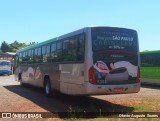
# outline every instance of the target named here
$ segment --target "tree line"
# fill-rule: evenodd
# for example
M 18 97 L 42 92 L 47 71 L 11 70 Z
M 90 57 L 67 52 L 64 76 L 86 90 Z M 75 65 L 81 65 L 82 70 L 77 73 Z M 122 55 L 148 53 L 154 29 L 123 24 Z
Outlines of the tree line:
M 4 41 L 1 43 L 0 50 L 3 52 L 15 52 L 20 49 L 23 48 L 24 48 L 31 45 L 36 44 L 35 42 L 31 42 L 30 44 L 21 43 L 16 40 L 12 43 L 8 44 L 8 43 Z

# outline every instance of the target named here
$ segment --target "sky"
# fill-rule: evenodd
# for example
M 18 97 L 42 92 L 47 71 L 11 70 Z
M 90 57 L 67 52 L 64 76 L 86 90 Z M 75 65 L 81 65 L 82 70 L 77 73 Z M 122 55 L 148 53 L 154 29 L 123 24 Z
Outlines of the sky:
M 160 9 L 159 4 L 160 6 L 160 0 L 0 0 L 0 45 L 4 40 L 8 43 L 12 43 L 16 40 L 19 42 L 28 44 L 32 42 L 41 42 L 64 34 L 89 26 L 106 26 L 123 27 L 137 30 L 139 39 L 139 43 L 140 51 L 147 50 L 160 50 Z

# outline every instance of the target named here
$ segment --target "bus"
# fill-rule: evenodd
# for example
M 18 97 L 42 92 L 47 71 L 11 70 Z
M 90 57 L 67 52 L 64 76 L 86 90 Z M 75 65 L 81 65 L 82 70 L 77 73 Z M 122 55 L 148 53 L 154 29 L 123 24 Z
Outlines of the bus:
M 144 51 L 140 52 L 140 56 L 141 64 L 142 67 L 155 67 L 160 66 L 160 50 L 151 50 L 149 51 Z
M 7 75 L 9 76 L 12 72 L 11 70 L 12 66 L 11 68 L 11 62 L 8 60 L 0 60 L 0 75 L 8 74 Z
M 160 73 L 159 75 L 160 69 L 160 50 L 146 50 L 148 51 L 144 51 L 140 52 L 141 68 L 141 76 L 142 78 L 155 79 L 160 79 Z
M 139 92 L 140 88 L 140 69 L 138 36 L 136 31 L 131 29 L 115 27 L 97 26 L 95 27 L 86 27 L 72 32 L 37 44 L 33 45 L 17 51 L 16 56 L 16 62 L 15 79 L 20 82 L 21 85 L 26 83 L 34 86 L 43 87 L 46 95 L 48 96 L 52 93 L 51 89 L 68 95 L 95 95 L 116 94 L 135 93 Z

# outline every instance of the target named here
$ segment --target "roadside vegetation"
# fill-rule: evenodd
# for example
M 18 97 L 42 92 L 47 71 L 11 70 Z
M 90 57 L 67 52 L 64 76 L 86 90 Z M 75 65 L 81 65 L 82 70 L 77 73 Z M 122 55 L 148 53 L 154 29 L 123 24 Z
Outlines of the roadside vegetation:
M 74 107 L 70 106 L 70 110 L 67 113 L 69 118 L 63 119 L 66 121 L 129 121 L 127 120 L 133 121 L 137 121 L 135 120 L 142 121 L 158 121 L 159 118 L 149 118 L 145 117 L 145 118 L 138 117 L 138 115 L 143 115 L 147 116 L 149 114 L 146 112 L 150 112 L 152 114 L 151 112 L 158 112 L 160 111 L 160 99 L 158 98 L 151 98 L 143 97 L 143 98 L 136 101 L 130 101 L 120 102 L 120 105 L 116 104 L 118 106 L 111 106 L 107 107 L 112 111 L 110 112 L 106 112 L 108 113 L 106 117 L 105 113 L 101 112 L 101 109 L 97 109 L 99 108 L 92 104 L 90 108 L 95 111 L 97 111 L 97 115 L 95 112 L 91 112 L 97 116 L 89 118 L 84 118 L 83 115 L 77 117 L 78 112 L 80 111 L 85 112 L 83 111 L 85 110 L 80 107 Z M 121 116 L 118 114 L 126 114 L 132 115 L 133 113 L 133 117 L 131 118 L 118 117 Z M 120 106 L 123 104 L 124 107 Z M 133 108 L 133 110 L 130 109 Z M 155 113 L 153 113 L 154 116 Z M 125 107 L 126 105 L 126 109 Z
M 4 41 L 1 43 L 0 44 L 1 44 L 0 47 L 0 52 L 15 52 L 20 49 L 23 48 L 24 48 L 31 45 L 36 44 L 36 42 L 31 42 L 30 44 L 22 43 L 21 43 L 16 40 L 15 41 L 9 44 L 8 43 Z

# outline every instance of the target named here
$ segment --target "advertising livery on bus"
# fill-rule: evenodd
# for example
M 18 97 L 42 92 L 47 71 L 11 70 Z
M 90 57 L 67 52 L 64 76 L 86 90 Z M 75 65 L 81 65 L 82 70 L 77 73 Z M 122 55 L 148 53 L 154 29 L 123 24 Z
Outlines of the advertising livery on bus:
M 20 81 L 21 84 L 25 84 L 25 83 L 44 88 L 45 93 L 48 97 L 51 93 L 52 89 L 68 95 L 87 95 L 110 94 L 135 93 L 139 92 L 140 88 L 140 73 L 139 68 L 140 64 L 139 57 L 139 49 L 137 32 L 135 30 L 123 28 L 113 27 L 88 27 L 81 29 L 61 36 L 42 42 L 17 51 L 16 58 L 16 67 L 15 74 L 16 80 Z

